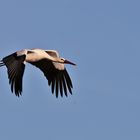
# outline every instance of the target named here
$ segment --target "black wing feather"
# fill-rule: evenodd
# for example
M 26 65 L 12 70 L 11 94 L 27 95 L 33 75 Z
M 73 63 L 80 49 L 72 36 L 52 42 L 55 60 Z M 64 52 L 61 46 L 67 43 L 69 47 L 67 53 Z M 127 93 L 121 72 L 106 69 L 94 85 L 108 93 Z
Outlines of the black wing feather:
M 67 97 L 67 87 L 69 91 L 72 95 L 72 91 L 73 85 L 72 87 L 72 82 L 66 69 L 60 70 L 56 68 L 52 61 L 46 59 L 42 59 L 42 60 L 35 62 L 29 62 L 33 65 L 40 69 L 44 74 L 48 81 L 48 85 L 51 86 L 52 93 L 56 92 L 55 93 L 57 98 L 60 92 L 61 97 L 63 96 L 63 92 Z
M 25 55 L 19 56 L 18 57 L 16 53 L 14 53 L 10 55 L 3 58 L 2 62 L 6 65 L 8 74 L 9 82 L 9 83 L 11 86 L 11 91 L 16 93 L 14 94 L 17 96 L 21 95 L 22 91 L 22 81 L 25 68 L 25 64 L 23 63 L 25 59 Z

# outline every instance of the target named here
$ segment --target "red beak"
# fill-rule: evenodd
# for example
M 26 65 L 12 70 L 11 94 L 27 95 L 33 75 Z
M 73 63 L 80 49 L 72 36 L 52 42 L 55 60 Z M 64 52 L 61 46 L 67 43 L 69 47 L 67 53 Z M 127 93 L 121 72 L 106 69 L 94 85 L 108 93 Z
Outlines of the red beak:
M 67 64 L 76 65 L 76 64 L 71 62 L 67 60 L 64 60 L 64 63 Z

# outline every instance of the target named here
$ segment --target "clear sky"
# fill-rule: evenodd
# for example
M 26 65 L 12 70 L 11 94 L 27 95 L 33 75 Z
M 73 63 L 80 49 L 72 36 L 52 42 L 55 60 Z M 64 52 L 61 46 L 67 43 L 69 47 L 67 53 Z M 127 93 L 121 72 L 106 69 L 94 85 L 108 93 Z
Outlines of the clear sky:
M 23 86 L 24 88 L 22 97 L 18 98 L 11 93 L 8 83 L 6 68 L 0 68 L 0 139 L 3 140 L 75 140 L 140 140 L 140 7 L 140 1 L 136 0 L 66 0 L 0 0 L 0 56 L 1 58 L 15 51 L 25 48 L 32 48 L 53 49 L 58 50 L 61 56 L 70 60 L 76 63 L 77 67 L 67 66 L 67 69 L 72 79 L 74 87 L 72 96 L 56 99 L 48 86 L 45 78 L 39 70 L 28 64 L 24 73 Z

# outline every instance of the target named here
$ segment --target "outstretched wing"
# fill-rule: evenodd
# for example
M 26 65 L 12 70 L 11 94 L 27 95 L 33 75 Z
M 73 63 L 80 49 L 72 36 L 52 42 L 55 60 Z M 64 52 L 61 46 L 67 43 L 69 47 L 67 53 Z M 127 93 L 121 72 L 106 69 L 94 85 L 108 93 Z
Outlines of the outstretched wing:
M 14 53 L 8 56 L 3 58 L 3 60 L 2 60 L 5 65 L 6 65 L 8 74 L 9 82 L 9 84 L 11 85 L 11 89 L 12 93 L 14 91 L 16 96 L 17 96 L 21 95 L 22 91 L 22 82 L 25 66 L 24 62 L 25 58 L 25 55 L 17 56 L 17 53 Z
M 54 93 L 55 90 L 56 97 L 58 97 L 59 92 L 62 98 L 63 94 L 63 93 L 67 96 L 69 90 L 70 94 L 72 94 L 72 90 L 73 86 L 72 87 L 72 82 L 68 73 L 64 66 L 64 64 L 62 64 L 54 62 L 44 59 L 41 60 L 36 62 L 31 62 L 31 64 L 39 68 L 44 74 L 48 81 L 48 85 L 51 86 L 52 93 Z

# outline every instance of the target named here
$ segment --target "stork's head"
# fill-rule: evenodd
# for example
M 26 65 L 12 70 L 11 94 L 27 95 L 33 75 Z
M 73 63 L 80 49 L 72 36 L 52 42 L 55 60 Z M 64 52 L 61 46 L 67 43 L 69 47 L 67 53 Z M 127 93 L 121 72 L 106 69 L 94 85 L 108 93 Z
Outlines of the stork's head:
M 63 58 L 60 58 L 61 63 L 67 64 L 76 65 L 76 64 L 70 61 Z

